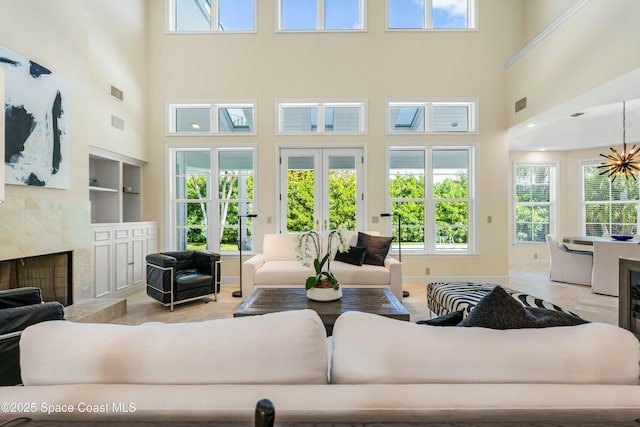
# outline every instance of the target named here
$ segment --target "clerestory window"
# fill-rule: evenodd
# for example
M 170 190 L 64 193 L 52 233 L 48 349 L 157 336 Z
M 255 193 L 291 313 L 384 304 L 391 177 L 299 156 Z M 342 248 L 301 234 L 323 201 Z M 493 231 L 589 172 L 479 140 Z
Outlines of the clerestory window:
M 364 29 L 364 0 L 279 0 L 279 19 L 278 28 L 282 31 L 358 31 Z
M 246 32 L 256 31 L 255 18 L 256 0 L 169 0 L 169 32 Z
M 183 103 L 169 103 L 168 108 L 168 134 L 193 135 L 210 135 L 221 134 L 225 135 L 236 134 L 255 134 L 255 106 L 251 103 L 205 103 L 201 104 Z
M 434 102 L 430 101 L 410 102 L 388 102 L 387 106 L 388 128 L 388 133 L 467 133 L 476 131 L 476 105 L 475 101 L 451 102 Z
M 460 30 L 471 29 L 475 28 L 474 9 L 475 0 L 387 0 L 387 29 L 392 30 Z
M 365 133 L 364 112 L 364 103 L 352 102 L 334 103 L 280 103 L 278 110 L 279 114 L 278 127 L 278 133 L 307 134 L 331 133 L 354 134 Z

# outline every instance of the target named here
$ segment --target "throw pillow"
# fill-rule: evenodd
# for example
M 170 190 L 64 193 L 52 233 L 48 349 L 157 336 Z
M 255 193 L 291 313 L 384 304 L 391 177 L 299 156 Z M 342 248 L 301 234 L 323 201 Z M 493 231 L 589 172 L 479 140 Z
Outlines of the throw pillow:
M 382 266 L 390 248 L 393 237 L 374 236 L 359 232 L 358 235 L 357 247 L 363 247 L 367 249 L 363 263 L 365 264 Z
M 493 329 L 501 329 L 540 328 L 556 326 L 570 326 L 589 323 L 583 319 L 566 313 L 540 308 L 529 308 L 525 307 L 513 298 L 501 286 L 496 286 L 490 293 L 483 297 L 458 326 L 467 327 L 481 327 Z
M 451 312 L 436 318 L 425 320 L 415 322 L 418 324 L 436 326 L 457 326 L 464 318 L 462 309 L 459 311 Z
M 349 250 L 346 252 L 336 252 L 334 260 L 343 262 L 354 265 L 361 266 L 362 265 L 366 255 L 367 249 L 363 247 L 359 247 L 349 246 Z

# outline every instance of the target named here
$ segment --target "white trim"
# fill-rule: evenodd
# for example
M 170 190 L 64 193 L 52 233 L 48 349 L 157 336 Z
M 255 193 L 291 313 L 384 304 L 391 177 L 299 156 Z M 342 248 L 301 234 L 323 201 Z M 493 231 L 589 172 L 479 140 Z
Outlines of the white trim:
M 504 68 L 507 69 L 516 62 L 529 51 L 542 41 L 554 31 L 567 21 L 577 12 L 588 3 L 591 1 L 589 0 L 578 0 L 575 4 L 568 9 L 548 26 L 539 33 L 509 58 L 504 64 Z

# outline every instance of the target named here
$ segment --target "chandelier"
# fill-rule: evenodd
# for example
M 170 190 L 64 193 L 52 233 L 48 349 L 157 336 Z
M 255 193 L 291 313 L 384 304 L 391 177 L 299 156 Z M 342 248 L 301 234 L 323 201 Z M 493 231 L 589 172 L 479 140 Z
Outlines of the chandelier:
M 599 173 L 601 175 L 606 175 L 614 181 L 619 176 L 624 176 L 625 180 L 630 177 L 636 180 L 635 174 L 640 171 L 639 162 L 640 164 L 640 152 L 634 144 L 630 151 L 627 151 L 626 136 L 626 109 L 625 102 L 623 102 L 623 148 L 622 153 L 610 146 L 610 149 L 613 154 L 601 154 L 599 155 L 609 160 L 608 161 L 604 161 L 597 167 L 605 170 Z

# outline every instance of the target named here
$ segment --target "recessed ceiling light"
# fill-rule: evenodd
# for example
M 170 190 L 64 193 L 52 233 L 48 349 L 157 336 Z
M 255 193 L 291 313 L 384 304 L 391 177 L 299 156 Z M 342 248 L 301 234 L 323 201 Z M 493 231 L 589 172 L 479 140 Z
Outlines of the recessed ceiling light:
M 194 129 L 200 129 L 200 125 L 199 124 L 194 122 L 194 123 L 191 124 L 191 127 Z
M 541 148 L 540 151 L 546 151 L 546 148 Z
M 528 128 L 532 128 L 536 126 L 536 124 L 534 123 L 530 123 L 525 126 Z

